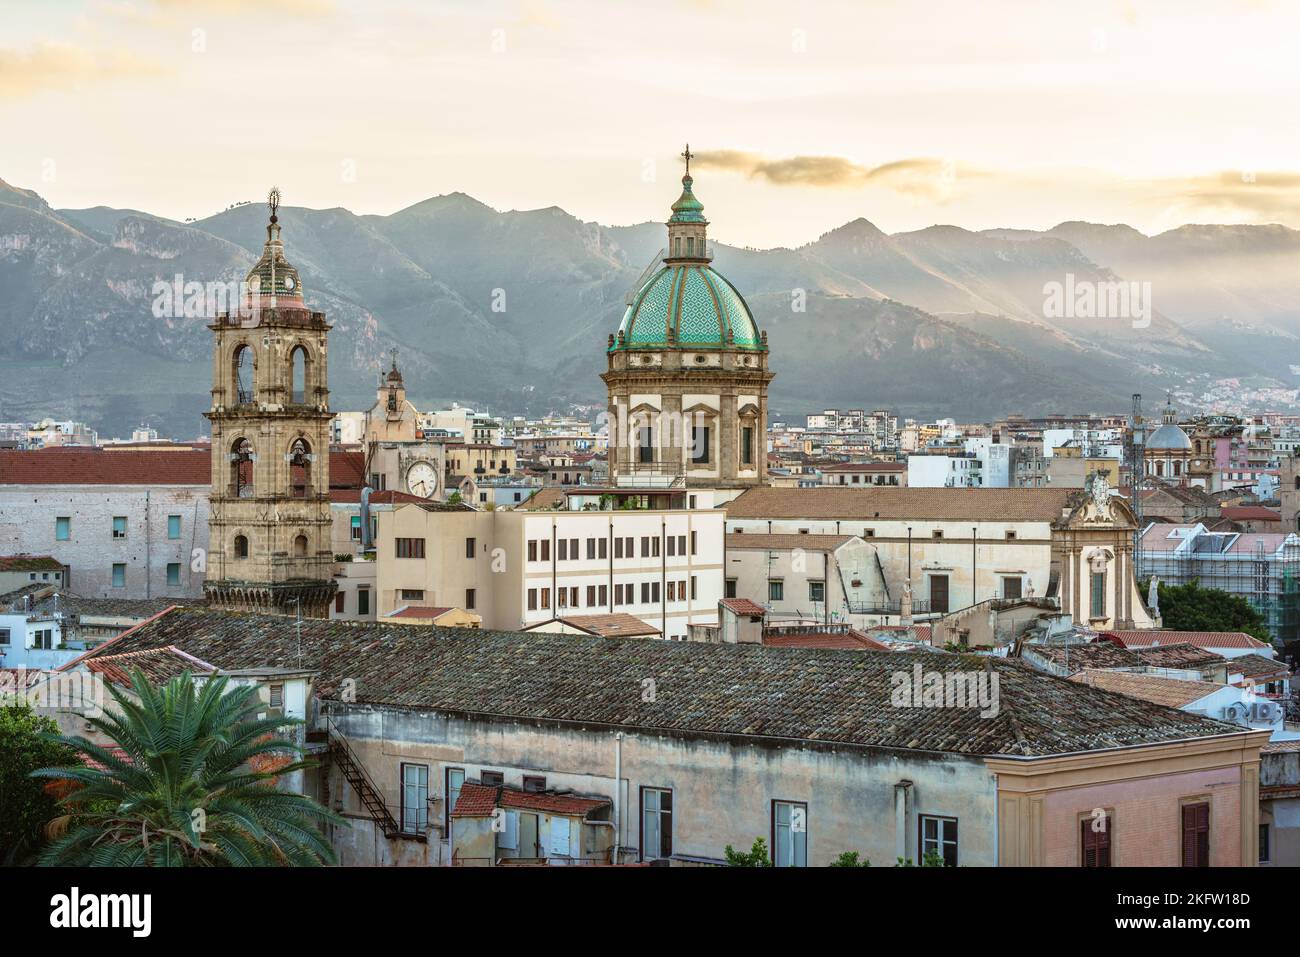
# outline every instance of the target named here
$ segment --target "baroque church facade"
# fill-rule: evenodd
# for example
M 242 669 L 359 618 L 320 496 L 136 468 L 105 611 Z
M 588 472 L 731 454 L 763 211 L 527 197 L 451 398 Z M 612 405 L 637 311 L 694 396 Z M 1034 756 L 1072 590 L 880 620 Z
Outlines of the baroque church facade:
M 689 168 L 691 153 L 687 146 L 682 191 L 667 222 L 667 248 L 627 298 L 627 307 L 618 331 L 608 338 L 607 369 L 601 376 L 607 387 L 610 436 L 608 451 L 612 483 L 622 488 L 682 487 L 716 490 L 718 504 L 766 481 L 766 434 L 768 385 L 774 376 L 768 369 L 768 345 L 741 293 L 712 266 L 712 255 L 702 203 L 695 197 Z

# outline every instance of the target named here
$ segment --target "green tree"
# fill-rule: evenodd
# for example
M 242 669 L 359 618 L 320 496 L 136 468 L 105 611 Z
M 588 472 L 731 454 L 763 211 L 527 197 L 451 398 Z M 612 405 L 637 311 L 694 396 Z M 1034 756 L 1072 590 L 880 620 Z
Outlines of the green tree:
M 78 735 L 56 739 L 91 761 L 77 766 L 41 768 L 33 776 L 68 780 L 78 785 L 61 799 L 65 814 L 51 823 L 55 837 L 39 857 L 43 865 L 191 866 L 314 865 L 334 862 L 335 856 L 319 825 L 324 822 L 343 824 L 342 819 L 310 798 L 275 787 L 275 778 L 312 765 L 297 759 L 302 749 L 275 733 L 298 722 L 280 717 L 257 718 L 263 708 L 254 685 L 228 689 L 227 677 L 212 678 L 197 689 L 188 671 L 157 689 L 137 670 L 132 676 L 132 690 L 138 703 L 116 688 L 110 688 L 120 713 L 107 713 L 89 722 L 125 753 L 125 758 Z
M 757 837 L 754 842 L 749 852 L 736 852 L 730 844 L 725 847 L 724 854 L 728 865 L 735 867 L 772 867 L 764 837 Z
M 1161 582 L 1158 587 L 1159 606 L 1164 628 L 1176 630 L 1218 632 L 1223 631 L 1240 631 L 1271 644 L 1273 639 L 1265 618 L 1244 598 L 1219 589 L 1202 587 L 1197 579 L 1183 585 L 1172 585 Z M 1141 586 L 1142 594 L 1147 594 L 1149 583 L 1144 581 Z
M 842 853 L 828 866 L 833 867 L 871 867 L 870 859 L 865 858 L 861 858 L 858 852 L 854 851 L 847 851 Z
M 73 751 L 48 738 L 58 733 L 58 727 L 53 720 L 37 715 L 27 703 L 20 698 L 10 703 L 0 704 L 0 864 L 15 864 L 23 862 L 43 844 L 43 827 L 57 812 L 57 799 L 48 783 L 32 778 L 32 772 L 44 766 L 74 760 Z

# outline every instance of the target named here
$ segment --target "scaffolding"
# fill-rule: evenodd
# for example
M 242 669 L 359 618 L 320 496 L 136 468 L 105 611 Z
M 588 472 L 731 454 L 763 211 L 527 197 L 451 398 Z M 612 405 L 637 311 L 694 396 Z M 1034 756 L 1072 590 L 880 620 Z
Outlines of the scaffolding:
M 1300 540 L 1293 536 L 1268 536 L 1280 540 L 1275 544 L 1263 537 L 1256 537 L 1248 548 L 1239 548 L 1242 532 L 1208 532 L 1201 526 L 1192 526 L 1179 538 L 1165 541 L 1169 547 L 1161 548 L 1149 540 L 1145 542 L 1137 566 L 1140 579 L 1146 579 L 1154 575 L 1164 584 L 1181 585 L 1196 581 L 1203 587 L 1218 589 L 1243 598 L 1263 617 L 1274 639 L 1286 646 L 1300 638 Z

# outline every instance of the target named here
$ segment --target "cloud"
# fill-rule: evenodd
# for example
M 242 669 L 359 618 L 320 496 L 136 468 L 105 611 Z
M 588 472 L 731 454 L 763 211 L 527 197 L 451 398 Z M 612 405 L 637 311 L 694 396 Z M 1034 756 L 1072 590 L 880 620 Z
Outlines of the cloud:
M 877 185 L 918 199 L 940 202 L 950 199 L 958 174 L 958 168 L 952 160 L 925 157 L 907 158 L 876 166 L 866 166 L 843 157 L 831 156 L 799 156 L 775 160 L 750 152 L 724 150 L 699 153 L 694 161 L 699 168 L 737 172 L 781 186 L 851 189 Z M 970 175 L 972 171 L 963 169 L 961 175 Z
M 1173 207 L 1190 215 L 1229 221 L 1269 221 L 1293 224 L 1300 223 L 1300 173 L 1285 171 L 1258 172 L 1246 171 L 1224 171 L 1203 176 L 1167 181 L 1161 190 Z
M 68 44 L 44 43 L 26 51 L 0 50 L 0 99 L 15 99 L 48 91 L 65 91 L 77 89 L 91 83 L 156 76 L 165 72 L 158 63 L 124 50 L 96 52 Z

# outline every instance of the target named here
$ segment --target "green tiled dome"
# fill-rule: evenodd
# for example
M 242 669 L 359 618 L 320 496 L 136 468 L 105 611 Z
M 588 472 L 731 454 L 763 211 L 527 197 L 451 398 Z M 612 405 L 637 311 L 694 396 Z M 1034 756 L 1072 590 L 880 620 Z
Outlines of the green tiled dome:
M 752 314 L 740 293 L 723 277 L 704 262 L 664 265 L 647 280 L 636 293 L 624 315 L 613 349 L 676 347 L 697 349 L 730 348 L 760 351 L 765 348 Z

